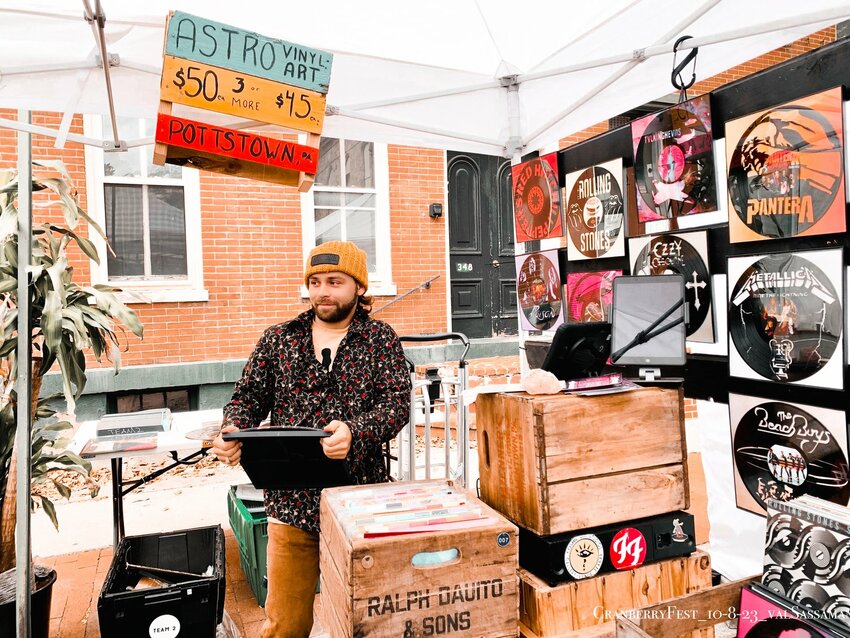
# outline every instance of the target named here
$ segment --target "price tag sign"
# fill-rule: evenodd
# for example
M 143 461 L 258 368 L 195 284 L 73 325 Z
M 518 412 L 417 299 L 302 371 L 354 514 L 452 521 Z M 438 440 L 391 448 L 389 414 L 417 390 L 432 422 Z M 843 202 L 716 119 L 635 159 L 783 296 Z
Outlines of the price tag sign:
M 320 133 L 323 127 L 326 99 L 324 95 L 296 87 L 282 84 L 261 78 L 166 55 L 163 59 L 163 68 L 161 80 L 161 99 L 171 102 L 260 121 L 310 133 Z

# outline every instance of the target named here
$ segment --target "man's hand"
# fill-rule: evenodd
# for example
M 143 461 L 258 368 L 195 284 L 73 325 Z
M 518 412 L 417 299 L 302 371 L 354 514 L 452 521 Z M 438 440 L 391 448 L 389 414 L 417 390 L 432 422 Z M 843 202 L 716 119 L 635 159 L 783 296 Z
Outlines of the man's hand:
M 321 444 L 325 454 L 328 458 L 339 460 L 344 459 L 347 455 L 352 443 L 352 435 L 348 425 L 344 422 L 338 420 L 334 420 L 324 427 L 323 430 L 332 433 L 331 436 L 321 439 Z
M 229 424 L 225 424 L 221 429 L 219 435 L 213 440 L 213 444 L 211 450 L 218 460 L 233 466 L 237 465 L 240 461 L 242 444 L 240 441 L 225 441 L 222 437 L 222 433 L 239 430 L 235 425 Z

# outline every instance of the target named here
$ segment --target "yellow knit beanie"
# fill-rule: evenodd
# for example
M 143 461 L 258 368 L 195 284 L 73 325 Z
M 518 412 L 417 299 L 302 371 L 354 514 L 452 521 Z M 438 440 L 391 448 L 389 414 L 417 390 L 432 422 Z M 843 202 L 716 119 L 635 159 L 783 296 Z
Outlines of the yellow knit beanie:
M 367 257 L 365 252 L 351 242 L 335 241 L 330 241 L 317 246 L 310 252 L 305 265 L 304 281 L 307 286 L 310 275 L 335 271 L 346 273 L 356 280 L 358 284 L 364 287 L 368 287 Z

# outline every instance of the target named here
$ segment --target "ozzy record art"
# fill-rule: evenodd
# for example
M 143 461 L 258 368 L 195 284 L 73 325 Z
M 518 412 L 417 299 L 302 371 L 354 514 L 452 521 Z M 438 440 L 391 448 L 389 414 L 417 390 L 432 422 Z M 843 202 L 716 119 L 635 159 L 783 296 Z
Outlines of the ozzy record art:
M 735 479 L 736 506 L 766 516 L 767 509 L 766 500 L 770 498 L 783 502 L 807 494 L 845 506 L 850 500 L 850 485 L 848 479 L 847 426 L 844 412 L 800 404 L 774 401 L 729 393 L 729 404 Z
M 701 231 L 688 233 L 663 235 L 630 239 L 629 244 L 629 254 L 633 257 L 632 275 L 650 275 L 679 274 L 683 276 L 685 284 L 685 294 L 688 305 L 688 321 L 686 325 L 686 337 L 689 341 L 715 343 L 715 336 L 713 312 L 713 288 L 708 266 L 707 232 Z
M 726 149 L 728 169 L 729 223 L 730 243 L 845 232 L 845 206 L 844 173 L 842 168 L 843 138 L 841 87 L 829 90 L 730 121 L 726 123 Z
M 558 250 L 550 250 L 516 257 L 517 271 L 517 292 L 520 309 L 521 325 L 524 330 L 533 331 L 542 331 L 557 327 L 563 323 L 561 281 L 559 271 Z
M 711 124 L 710 95 L 706 94 L 657 113 L 635 120 L 631 123 L 634 157 L 634 167 L 637 208 L 637 233 L 630 227 L 630 236 L 651 232 L 662 232 L 679 228 L 677 218 L 711 212 L 717 210 L 713 140 Z M 666 221 L 647 229 L 643 226 L 656 221 Z
M 561 216 L 562 209 L 558 175 L 557 153 L 551 153 L 511 167 L 516 242 L 538 240 L 563 235 Z
M 567 234 L 567 253 L 569 261 L 621 256 L 625 255 L 624 236 L 624 216 L 625 210 L 623 182 L 623 166 L 621 158 L 571 173 L 566 176 L 565 203 Z
M 729 357 L 730 375 L 748 378 L 834 389 L 843 389 L 843 282 L 840 249 L 730 258 L 727 269 L 730 295 L 728 322 L 730 336 Z
M 611 322 L 610 312 L 613 295 L 613 280 L 622 274 L 622 270 L 575 273 L 568 273 L 566 291 L 567 309 L 566 323 Z

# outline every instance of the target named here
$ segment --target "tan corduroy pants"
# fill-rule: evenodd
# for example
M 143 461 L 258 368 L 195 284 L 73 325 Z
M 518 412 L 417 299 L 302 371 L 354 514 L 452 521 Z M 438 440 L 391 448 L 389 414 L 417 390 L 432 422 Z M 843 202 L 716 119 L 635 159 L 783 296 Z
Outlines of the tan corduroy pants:
M 292 526 L 269 521 L 268 527 L 267 571 L 268 581 L 268 592 L 265 607 L 266 619 L 261 632 L 261 638 L 308 638 L 313 625 L 313 608 L 319 569 L 319 533 L 305 531 Z

